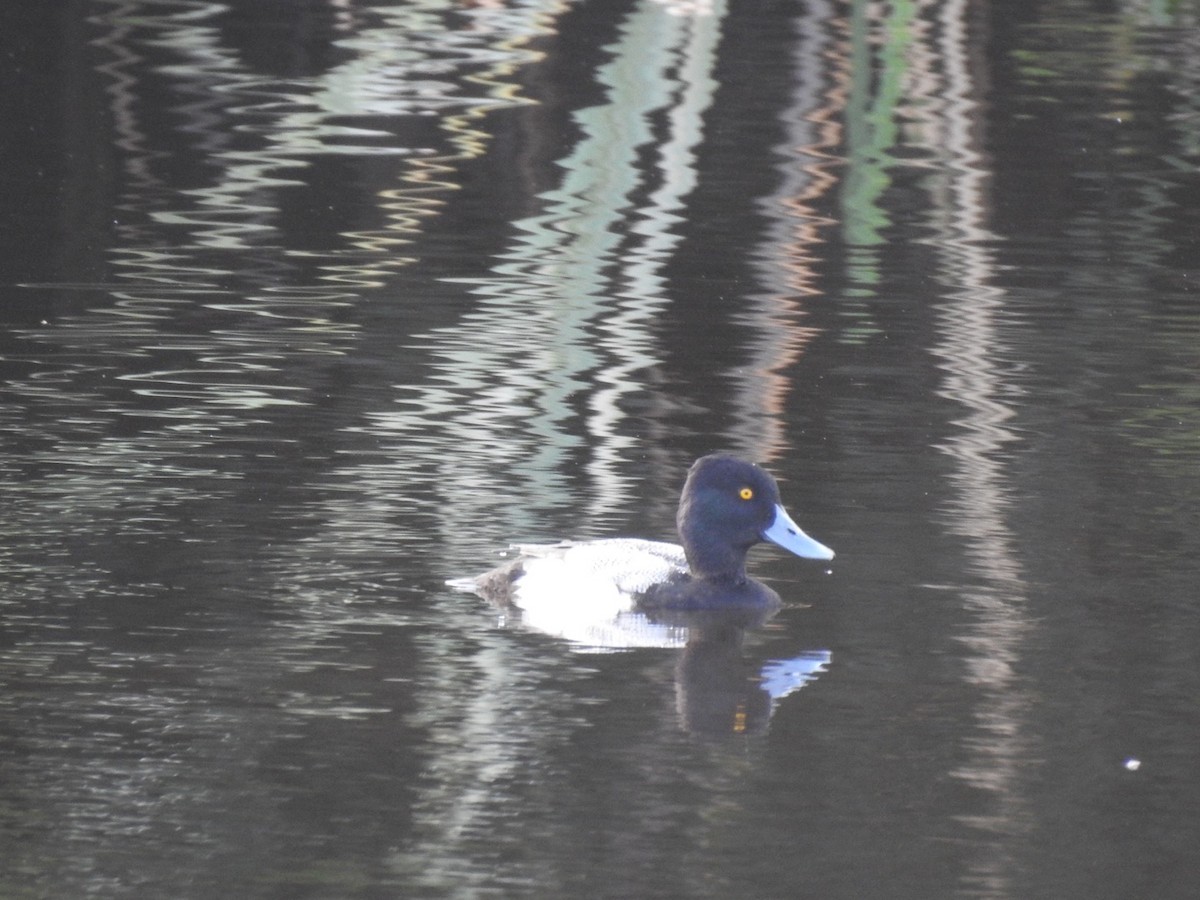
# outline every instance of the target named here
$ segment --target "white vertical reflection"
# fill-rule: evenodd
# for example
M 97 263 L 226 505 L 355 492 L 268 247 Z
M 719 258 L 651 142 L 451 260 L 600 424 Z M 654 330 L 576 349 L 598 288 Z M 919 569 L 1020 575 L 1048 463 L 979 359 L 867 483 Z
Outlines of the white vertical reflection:
M 931 6 L 936 25 L 930 32 L 932 57 L 940 62 L 940 69 L 914 60 L 928 114 L 920 116 L 927 148 L 940 148 L 938 167 L 944 220 L 934 222 L 943 280 L 950 288 L 937 310 L 939 340 L 933 349 L 945 374 L 939 393 L 962 407 L 954 433 L 938 447 L 955 461 L 951 481 L 954 490 L 946 509 L 954 532 L 964 538 L 976 584 L 965 587 L 960 595 L 972 619 L 961 639 L 968 683 L 975 688 L 974 729 L 964 739 L 964 763 L 952 774 L 988 796 L 987 811 L 965 820 L 985 835 L 965 877 L 964 890 L 975 897 L 1012 897 L 1012 839 L 1025 831 L 1028 820 L 1027 775 L 1020 770 L 1031 758 L 1027 720 L 1032 697 L 1015 669 L 1030 625 L 1024 603 L 1026 591 L 1006 515 L 1011 502 L 1005 465 L 1006 446 L 1016 438 L 1006 424 L 1014 413 L 1007 402 L 1004 360 L 1009 354 L 1001 329 L 1005 298 L 1003 290 L 994 286 L 996 265 L 989 244 L 995 240 L 987 227 L 987 172 L 976 142 L 982 115 L 968 50 L 979 38 L 968 33 L 967 17 L 971 6 L 966 0 L 949 0 Z
M 431 418 L 442 422 L 436 440 L 451 448 L 472 447 L 471 459 L 456 458 L 441 483 L 454 490 L 463 510 L 479 503 L 478 485 L 459 481 L 464 467 L 483 467 L 489 479 L 498 466 L 517 477 L 525 497 L 564 495 L 558 479 L 572 468 L 573 456 L 584 460 L 589 492 L 584 518 L 594 522 L 626 505 L 632 490 L 620 467 L 639 437 L 627 420 L 628 397 L 649 390 L 651 374 L 662 358 L 655 325 L 666 302 L 662 272 L 680 239 L 675 229 L 696 179 L 695 149 L 701 138 L 702 118 L 716 88 L 712 75 L 724 4 L 714 4 L 713 16 L 678 16 L 649 1 L 634 8 L 607 50 L 612 59 L 598 70 L 598 80 L 607 88 L 604 102 L 574 115 L 582 137 L 559 163 L 564 172 L 561 186 L 540 196 L 544 211 L 515 223 L 516 238 L 485 278 L 471 280 L 478 305 L 452 328 L 435 330 L 423 339 L 436 358 L 434 385 L 422 385 L 396 410 L 374 417 L 374 428 L 415 435 L 426 435 Z

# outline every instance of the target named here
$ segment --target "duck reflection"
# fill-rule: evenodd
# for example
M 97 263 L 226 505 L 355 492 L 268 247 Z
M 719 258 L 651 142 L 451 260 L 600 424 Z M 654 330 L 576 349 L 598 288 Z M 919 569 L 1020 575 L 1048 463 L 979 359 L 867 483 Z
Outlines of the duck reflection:
M 766 732 L 779 701 L 817 678 L 831 662 L 831 653 L 823 649 L 804 650 L 786 659 L 757 659 L 747 654 L 744 646 L 746 631 L 761 627 L 775 612 L 759 613 L 754 617 L 735 611 L 705 611 L 685 614 L 687 639 L 676 665 L 676 708 L 681 726 L 687 731 L 699 734 L 761 734 Z
M 513 607 L 503 607 L 501 624 L 515 624 L 565 640 L 573 651 L 584 653 L 612 653 L 636 649 L 656 648 L 680 650 L 675 667 L 675 706 L 681 727 L 691 733 L 713 735 L 765 733 L 780 701 L 816 679 L 830 665 L 832 654 L 826 649 L 803 649 L 785 658 L 761 658 L 746 650 L 746 634 L 762 628 L 782 608 L 778 605 L 767 608 L 736 608 L 697 610 L 662 610 L 622 612 L 609 621 L 565 630 L 561 621 L 545 621 Z

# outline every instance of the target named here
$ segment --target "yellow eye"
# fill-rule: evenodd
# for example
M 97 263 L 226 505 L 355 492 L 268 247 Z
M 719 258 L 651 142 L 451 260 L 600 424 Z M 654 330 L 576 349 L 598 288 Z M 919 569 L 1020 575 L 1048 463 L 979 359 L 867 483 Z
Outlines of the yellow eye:
M 742 487 L 739 492 L 739 497 L 743 500 L 751 500 L 754 496 L 754 491 L 749 487 Z

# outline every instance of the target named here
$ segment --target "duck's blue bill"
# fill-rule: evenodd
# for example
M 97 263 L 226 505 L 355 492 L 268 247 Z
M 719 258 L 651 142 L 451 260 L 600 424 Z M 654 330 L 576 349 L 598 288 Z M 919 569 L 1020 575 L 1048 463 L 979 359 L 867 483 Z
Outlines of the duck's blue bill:
M 815 559 L 828 560 L 834 557 L 834 551 L 806 535 L 792 519 L 783 507 L 777 504 L 773 521 L 762 533 L 763 538 L 801 557 Z

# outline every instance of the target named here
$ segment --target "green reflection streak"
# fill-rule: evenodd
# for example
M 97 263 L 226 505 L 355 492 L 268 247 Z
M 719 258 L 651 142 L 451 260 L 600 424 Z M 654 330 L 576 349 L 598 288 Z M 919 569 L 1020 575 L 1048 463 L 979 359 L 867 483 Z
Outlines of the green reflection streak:
M 881 278 L 876 251 L 872 250 L 885 242 L 881 232 L 892 223 L 880 200 L 891 182 L 887 170 L 897 163 L 891 153 L 898 141 L 897 112 L 903 98 L 903 86 L 910 69 L 909 56 L 914 39 L 916 4 L 904 0 L 891 4 L 883 21 L 876 21 L 869 12 L 879 6 L 862 0 L 856 0 L 850 14 L 850 84 L 845 111 L 846 131 L 846 165 L 841 198 L 842 231 L 847 249 L 848 298 L 875 296 Z M 841 312 L 861 321 L 843 330 L 843 340 L 856 344 L 879 332 L 863 303 L 850 299 Z

